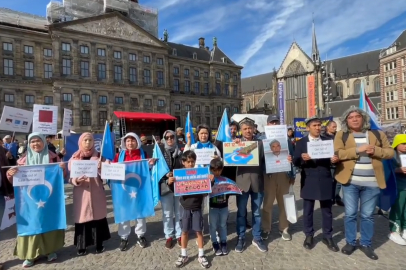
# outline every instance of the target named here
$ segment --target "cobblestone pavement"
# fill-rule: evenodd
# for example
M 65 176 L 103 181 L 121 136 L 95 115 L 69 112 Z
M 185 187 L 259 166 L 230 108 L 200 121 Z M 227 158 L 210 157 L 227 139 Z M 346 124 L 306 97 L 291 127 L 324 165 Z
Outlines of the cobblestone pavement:
M 235 225 L 236 211 L 235 198 L 230 199 L 230 214 L 228 226 L 228 241 L 231 252 L 228 256 L 215 257 L 212 251 L 206 224 L 205 239 L 205 252 L 212 264 L 211 269 L 318 269 L 326 270 L 331 269 L 366 269 L 370 270 L 379 269 L 406 269 L 406 259 L 404 247 L 398 246 L 387 239 L 388 223 L 384 216 L 376 216 L 376 225 L 374 241 L 373 245 L 379 257 L 379 261 L 372 261 L 358 250 L 352 256 L 346 256 L 341 253 L 334 253 L 328 250 L 321 241 L 321 215 L 318 204 L 315 213 L 316 247 L 310 251 L 305 250 L 302 246 L 305 237 L 302 232 L 302 202 L 299 197 L 299 187 L 297 182 L 295 189 L 298 201 L 299 221 L 290 227 L 293 237 L 293 241 L 285 242 L 279 237 L 277 224 L 278 208 L 274 204 L 273 227 L 273 232 L 267 241 L 269 249 L 268 253 L 262 253 L 255 247 L 251 245 L 252 238 L 249 231 L 247 235 L 247 249 L 242 253 L 237 253 L 233 251 L 236 241 Z M 93 249 L 89 249 L 89 255 L 82 257 L 77 257 L 73 242 L 74 231 L 73 226 L 72 199 L 67 199 L 68 229 L 66 235 L 66 246 L 58 252 L 58 260 L 50 265 L 45 259 L 40 259 L 33 268 L 38 269 L 56 269 L 60 270 L 89 269 L 95 269 L 100 266 L 106 269 L 175 269 L 174 264 L 180 251 L 177 246 L 170 250 L 164 249 L 165 242 L 161 217 L 161 207 L 157 205 L 155 217 L 149 218 L 147 222 L 147 232 L 146 237 L 150 244 L 144 249 L 135 245 L 135 235 L 131 234 L 129 250 L 122 252 L 118 250 L 119 240 L 117 233 L 118 226 L 114 224 L 110 194 L 108 190 L 108 217 L 112 238 L 105 243 L 106 251 L 101 254 L 95 254 Z M 16 228 L 14 226 L 0 232 L 0 263 L 4 263 L 5 269 L 20 269 L 23 262 L 13 256 L 15 242 Z M 334 218 L 334 238 L 341 248 L 345 245 L 343 229 L 343 207 L 334 206 L 333 210 Z M 187 250 L 191 260 L 183 269 L 201 269 L 197 261 L 197 247 L 195 241 L 192 236 Z M 67 195 L 72 195 L 72 187 L 66 186 Z

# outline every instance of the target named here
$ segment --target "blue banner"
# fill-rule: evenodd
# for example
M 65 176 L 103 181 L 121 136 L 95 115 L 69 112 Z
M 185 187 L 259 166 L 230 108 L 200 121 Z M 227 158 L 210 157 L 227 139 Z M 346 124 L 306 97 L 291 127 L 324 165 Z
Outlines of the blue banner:
M 16 214 L 17 232 L 19 236 L 28 236 L 35 235 L 52 231 L 66 229 L 66 217 L 64 191 L 63 170 L 61 169 L 59 164 L 45 165 L 45 180 L 44 184 L 31 186 L 14 187 L 15 195 L 15 204 Z
M 215 182 L 212 188 L 212 193 L 210 194 L 210 198 L 219 196 L 224 195 L 232 194 L 233 195 L 241 195 L 242 193 L 241 191 L 236 184 L 236 182 L 229 179 L 225 177 L 215 177 Z
M 181 196 L 199 194 L 204 194 L 211 193 L 211 182 L 209 179 L 209 167 L 203 167 L 201 168 L 179 169 L 174 170 L 173 173 L 176 180 L 174 186 L 174 192 L 175 196 Z
M 294 118 L 294 131 L 295 139 L 298 140 L 302 138 L 308 134 L 307 129 L 306 131 L 306 126 L 305 122 L 306 118 Z M 327 117 L 321 118 L 322 122 L 322 133 L 324 132 L 325 128 L 329 122 L 333 120 L 333 119 L 332 115 L 331 117 Z
M 278 105 L 280 121 L 280 124 L 284 125 L 285 123 L 285 116 L 284 114 L 285 110 L 285 106 L 284 89 L 284 83 L 282 82 L 278 82 Z
M 124 181 L 114 180 L 110 180 L 110 187 L 111 189 L 115 223 L 120 223 L 137 219 L 150 217 L 155 215 L 153 197 L 152 191 L 151 174 L 150 175 L 148 160 L 142 160 L 140 161 L 126 162 L 126 177 Z

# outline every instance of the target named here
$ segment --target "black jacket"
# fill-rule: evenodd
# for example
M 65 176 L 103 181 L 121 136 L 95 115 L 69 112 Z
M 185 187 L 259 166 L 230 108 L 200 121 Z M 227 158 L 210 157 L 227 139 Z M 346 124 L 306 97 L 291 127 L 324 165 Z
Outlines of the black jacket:
M 174 158 L 172 153 L 165 149 L 163 145 L 159 145 L 160 148 L 167 164 L 171 172 L 175 169 L 179 169 L 183 168 L 182 159 L 182 153 L 180 150 L 178 153 Z M 173 185 L 168 185 L 167 183 L 168 178 L 166 175 L 160 179 L 160 188 L 162 193 L 162 186 L 167 184 L 169 188 L 173 193 Z

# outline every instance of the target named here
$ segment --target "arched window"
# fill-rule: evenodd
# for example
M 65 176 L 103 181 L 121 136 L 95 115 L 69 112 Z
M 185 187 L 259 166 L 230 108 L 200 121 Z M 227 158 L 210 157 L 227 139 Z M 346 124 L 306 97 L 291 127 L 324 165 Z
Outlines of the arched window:
M 343 98 L 343 84 L 339 82 L 336 84 L 336 92 L 337 96 Z
M 379 76 L 375 78 L 373 82 L 374 82 L 374 92 L 375 92 L 379 93 L 380 91 L 380 78 Z
M 353 94 L 356 95 L 360 95 L 361 85 L 361 80 L 358 79 L 354 81 L 354 90 Z
M 246 111 L 248 112 L 251 108 L 250 100 L 246 101 Z

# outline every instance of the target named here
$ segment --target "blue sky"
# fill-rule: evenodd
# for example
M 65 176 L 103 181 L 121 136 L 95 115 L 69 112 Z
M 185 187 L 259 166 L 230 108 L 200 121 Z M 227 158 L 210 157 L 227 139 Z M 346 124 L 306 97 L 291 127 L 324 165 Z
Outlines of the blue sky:
M 331 59 L 366 51 L 388 47 L 406 28 L 406 0 L 400 0 L 326 0 L 176 0 L 139 0 L 140 4 L 159 9 L 159 32 L 160 38 L 164 29 L 168 29 L 170 41 L 193 46 L 197 46 L 199 37 L 206 37 L 206 46 L 212 47 L 212 37 L 217 37 L 219 47 L 237 64 L 244 66 L 242 73 L 243 77 L 256 75 L 272 71 L 274 66 L 278 69 L 294 39 L 309 55 L 311 51 L 311 39 L 312 17 L 314 17 L 319 48 L 322 59 Z M 10 1 L 0 0 L 0 6 L 35 14 L 45 16 L 48 0 L 16 0 Z

